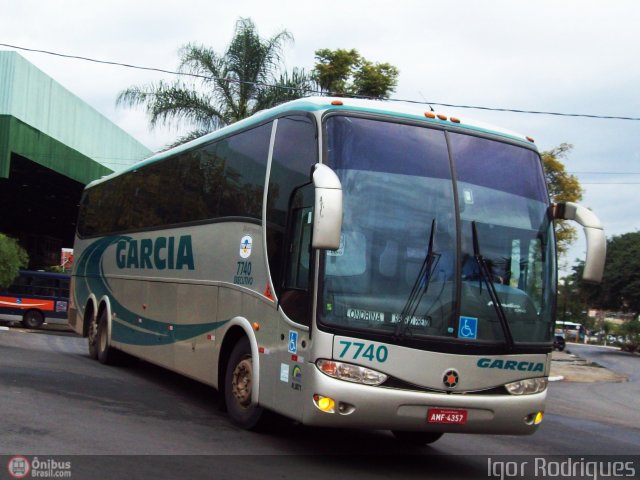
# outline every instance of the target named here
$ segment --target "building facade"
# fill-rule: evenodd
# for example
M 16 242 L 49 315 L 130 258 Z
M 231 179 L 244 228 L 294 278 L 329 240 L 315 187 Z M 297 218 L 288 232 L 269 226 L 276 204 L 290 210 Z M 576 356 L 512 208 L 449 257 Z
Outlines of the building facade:
M 111 173 L 117 168 L 124 168 L 151 155 L 151 151 L 100 113 L 14 51 L 0 51 L 0 203 L 2 210 L 0 217 L 0 232 L 17 238 L 29 253 L 31 269 L 59 264 L 61 248 L 72 246 L 79 201 L 84 186 L 91 181 Z

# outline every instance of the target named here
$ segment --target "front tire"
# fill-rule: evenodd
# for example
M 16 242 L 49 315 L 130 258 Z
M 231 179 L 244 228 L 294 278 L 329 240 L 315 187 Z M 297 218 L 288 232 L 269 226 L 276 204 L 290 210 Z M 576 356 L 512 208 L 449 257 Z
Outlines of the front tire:
M 26 328 L 32 329 L 36 329 L 40 327 L 44 322 L 44 318 L 42 313 L 36 310 L 28 310 L 24 315 L 21 324 Z
M 421 446 L 433 443 L 438 440 L 443 436 L 443 432 L 431 432 L 409 431 L 395 431 L 391 431 L 398 441 L 404 444 L 416 446 Z
M 251 401 L 253 385 L 253 363 L 250 344 L 247 337 L 243 337 L 233 348 L 226 368 L 224 396 L 228 414 L 232 422 L 243 429 L 252 430 L 258 428 L 264 416 L 264 409 Z

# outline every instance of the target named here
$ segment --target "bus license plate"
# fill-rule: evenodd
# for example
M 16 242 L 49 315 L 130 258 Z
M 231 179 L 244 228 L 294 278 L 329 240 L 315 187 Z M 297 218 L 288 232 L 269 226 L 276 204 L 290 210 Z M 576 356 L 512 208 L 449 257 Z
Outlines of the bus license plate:
M 461 425 L 466 424 L 468 411 L 461 409 L 453 409 L 429 408 L 427 414 L 427 423 L 452 424 L 459 424 Z

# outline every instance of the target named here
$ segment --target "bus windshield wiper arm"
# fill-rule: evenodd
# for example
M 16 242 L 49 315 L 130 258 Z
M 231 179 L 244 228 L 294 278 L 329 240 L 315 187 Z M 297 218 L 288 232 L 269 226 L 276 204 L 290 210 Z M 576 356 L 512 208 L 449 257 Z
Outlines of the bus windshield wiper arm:
M 427 291 L 432 277 L 434 268 L 437 263 L 439 255 L 435 254 L 433 250 L 434 236 L 436 220 L 432 220 L 429 237 L 428 250 L 421 267 L 412 287 L 410 294 L 404 306 L 397 324 L 394 331 L 394 337 L 400 338 L 404 336 L 408 326 L 414 317 L 422 298 Z M 424 278 L 424 285 L 421 284 Z
M 476 222 L 472 221 L 472 233 L 474 256 L 479 268 L 481 276 L 487 286 L 488 292 L 502 328 L 508 351 L 513 350 L 514 342 L 508 321 L 494 285 L 491 279 L 491 273 L 487 264 L 480 252 L 477 229 Z

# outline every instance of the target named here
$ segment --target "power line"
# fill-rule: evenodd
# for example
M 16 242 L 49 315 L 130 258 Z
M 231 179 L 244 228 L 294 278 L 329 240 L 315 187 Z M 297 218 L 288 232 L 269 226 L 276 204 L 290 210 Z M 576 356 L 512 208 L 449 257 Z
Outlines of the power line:
M 471 109 L 490 111 L 516 113 L 557 116 L 566 117 L 574 117 L 611 120 L 617 120 L 640 121 L 640 117 L 612 116 L 607 115 L 589 114 L 557 112 L 515 109 L 482 106 L 462 105 L 433 102 L 422 102 L 407 100 L 401 100 L 401 101 L 413 103 L 423 103 L 454 108 Z
M 566 172 L 571 174 L 590 175 L 640 175 L 640 172 L 599 172 L 579 171 L 575 171 L 571 172 Z
M 49 51 L 45 50 L 22 47 L 8 44 L 0 43 L 0 46 L 12 48 L 25 51 L 40 53 L 65 58 L 74 59 L 101 64 L 117 66 L 148 71 L 153 71 L 161 73 L 165 73 L 178 76 L 188 76 L 208 80 L 220 80 L 232 83 L 251 85 L 263 87 L 277 88 L 285 90 L 302 90 L 299 88 L 280 85 L 272 85 L 264 83 L 246 81 L 232 78 L 221 78 L 187 72 L 182 72 L 169 70 L 153 67 L 148 67 L 112 61 L 101 60 L 92 58 Z M 314 93 L 321 94 L 322 92 L 309 89 L 303 90 L 308 93 Z
M 231 78 L 219 78 L 186 72 L 179 72 L 159 68 L 142 66 L 112 61 L 107 61 L 86 57 L 18 46 L 4 43 L 0 43 L 0 46 L 26 51 L 40 53 L 65 58 L 74 59 L 108 65 L 110 65 L 182 76 L 189 76 L 209 80 L 221 80 L 233 83 L 246 84 L 262 87 L 286 89 L 287 90 L 300 90 L 299 88 L 245 81 Z M 502 112 L 570 117 L 612 120 L 640 121 L 640 117 L 603 115 L 530 110 L 458 104 L 445 103 L 425 100 L 422 101 L 391 98 L 390 101 L 410 103 L 424 105 L 434 105 L 455 108 Z M 304 92 L 308 94 L 331 94 L 330 92 L 326 92 L 310 89 L 305 89 Z
M 118 66 L 135 69 L 153 71 L 175 75 L 186 75 L 205 78 L 209 78 L 200 75 L 187 73 L 188 74 L 152 67 L 147 67 L 111 61 L 100 60 L 87 57 L 65 54 L 45 50 L 28 48 L 9 44 L 0 43 L 0 46 L 12 48 L 19 50 L 45 54 L 65 58 L 81 60 L 95 63 Z

